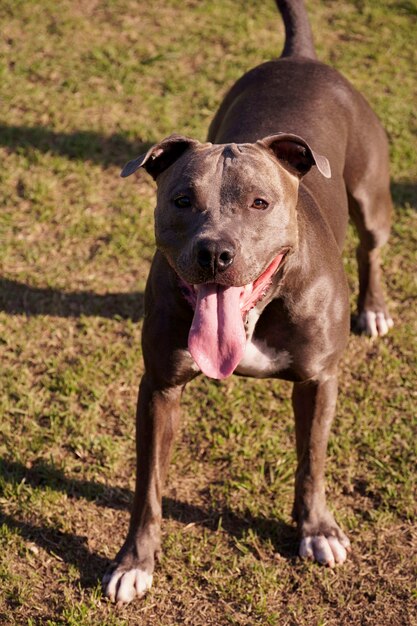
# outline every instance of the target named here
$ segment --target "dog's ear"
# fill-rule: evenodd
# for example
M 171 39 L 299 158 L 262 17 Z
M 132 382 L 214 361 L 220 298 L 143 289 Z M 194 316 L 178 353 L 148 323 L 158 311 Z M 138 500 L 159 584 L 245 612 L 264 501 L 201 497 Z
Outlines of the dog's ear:
M 122 170 L 120 176 L 126 177 L 132 174 L 142 167 L 155 179 L 163 171 L 171 165 L 188 149 L 193 145 L 197 145 L 199 141 L 177 134 L 173 134 L 159 143 L 152 146 L 146 153 L 127 163 Z
M 331 178 L 331 171 L 329 162 L 327 158 L 313 151 L 307 142 L 297 135 L 286 133 L 280 133 L 275 135 L 269 136 L 259 141 L 260 144 L 272 150 L 283 166 L 296 175 L 301 178 L 308 172 L 314 164 L 322 175 L 327 178 Z

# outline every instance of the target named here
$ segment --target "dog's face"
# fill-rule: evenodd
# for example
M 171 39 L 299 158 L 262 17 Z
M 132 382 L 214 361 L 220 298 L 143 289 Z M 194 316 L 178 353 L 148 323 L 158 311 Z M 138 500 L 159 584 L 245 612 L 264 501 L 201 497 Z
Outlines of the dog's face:
M 147 154 L 127 164 L 122 173 L 125 177 L 142 165 L 156 179 L 158 188 L 155 221 L 156 243 L 180 278 L 189 285 L 214 283 L 225 286 L 245 286 L 254 283 L 277 258 L 295 247 L 297 243 L 297 222 L 296 209 L 299 180 L 315 163 L 326 176 L 328 172 L 327 160 L 315 154 L 301 138 L 283 134 L 270 137 L 252 144 L 233 144 L 219 145 L 205 144 L 180 136 L 173 136 L 150 149 Z
M 127 176 L 142 166 L 157 180 L 158 189 L 155 222 L 156 243 L 178 276 L 178 283 L 194 312 L 188 339 L 188 348 L 195 362 L 205 374 L 214 378 L 224 378 L 233 372 L 243 357 L 246 341 L 244 322 L 246 314 L 266 294 L 285 255 L 296 246 L 298 233 L 296 208 L 299 180 L 315 163 L 324 175 L 331 175 L 327 159 L 315 154 L 301 138 L 281 134 L 250 144 L 232 144 L 222 145 L 202 144 L 184 137 L 173 136 L 150 149 L 146 154 L 127 164 L 121 176 Z
M 295 209 L 297 196 L 298 179 L 279 165 L 268 150 L 256 145 L 238 145 L 204 146 L 193 148 L 183 155 L 167 170 L 158 177 L 157 206 L 155 216 L 156 245 L 165 254 L 171 265 L 183 280 L 191 285 L 212 282 L 227 286 L 243 286 L 256 280 L 278 254 L 295 246 L 297 234 Z

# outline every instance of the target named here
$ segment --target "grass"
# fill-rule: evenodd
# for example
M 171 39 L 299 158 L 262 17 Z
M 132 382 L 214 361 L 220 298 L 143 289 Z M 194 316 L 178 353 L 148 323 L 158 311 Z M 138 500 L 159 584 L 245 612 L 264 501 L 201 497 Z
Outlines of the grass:
M 353 555 L 345 567 L 332 572 L 296 559 L 296 539 L 290 516 L 295 459 L 289 385 L 281 382 L 232 379 L 220 384 L 201 377 L 187 388 L 183 404 L 183 422 L 164 499 L 163 560 L 156 573 L 155 586 L 145 600 L 118 609 L 102 598 L 99 580 L 124 537 L 132 495 L 134 467 L 134 410 L 141 365 L 140 336 L 144 286 L 154 248 L 152 214 L 155 186 L 144 175 L 137 184 L 118 179 L 120 165 L 174 130 L 204 139 L 211 118 L 227 88 L 247 69 L 280 53 L 283 30 L 273 2 L 157 1 L 147 4 L 124 0 L 70 1 L 3 0 L 1 7 L 0 67 L 3 116 L 0 120 L 1 190 L 0 242 L 0 411 L 0 623 L 13 626 L 174 625 L 180 624 L 314 626 L 417 624 L 416 441 L 416 358 L 415 343 L 417 163 L 415 1 L 368 0 L 308 2 L 319 57 L 341 70 L 366 95 L 384 123 L 390 137 L 395 221 L 384 261 L 388 297 L 396 325 L 392 333 L 378 343 L 352 335 L 342 365 L 340 398 L 329 449 L 328 494 L 353 542 Z M 356 286 L 354 257 L 355 235 L 350 230 L 345 259 L 354 304 Z

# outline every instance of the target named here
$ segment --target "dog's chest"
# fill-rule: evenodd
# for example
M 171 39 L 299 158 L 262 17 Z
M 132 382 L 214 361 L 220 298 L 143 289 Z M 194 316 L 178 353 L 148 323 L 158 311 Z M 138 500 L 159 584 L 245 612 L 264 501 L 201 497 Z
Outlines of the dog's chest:
M 254 309 L 248 313 L 247 328 L 247 336 L 245 352 L 243 357 L 235 371 L 237 374 L 262 378 L 271 376 L 289 367 L 291 360 L 291 356 L 287 350 L 278 350 L 269 346 L 265 340 L 259 340 L 254 337 L 254 332 L 256 324 L 259 318 L 259 313 Z

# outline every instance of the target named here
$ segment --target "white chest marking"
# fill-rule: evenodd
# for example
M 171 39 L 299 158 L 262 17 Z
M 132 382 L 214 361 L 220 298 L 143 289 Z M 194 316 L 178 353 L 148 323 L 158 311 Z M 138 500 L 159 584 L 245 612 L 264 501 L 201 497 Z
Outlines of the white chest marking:
M 257 377 L 268 377 L 288 367 L 291 361 L 291 357 L 288 351 L 284 350 L 277 351 L 267 345 L 266 341 L 253 339 L 253 335 L 254 329 L 259 318 L 259 315 L 254 308 L 249 314 L 247 332 L 247 338 L 245 352 L 243 357 L 235 371 L 240 374 Z

